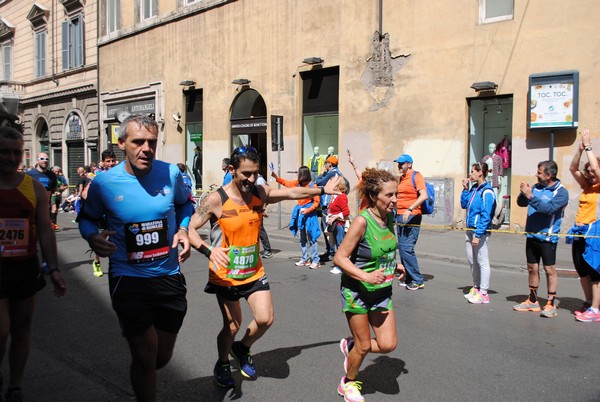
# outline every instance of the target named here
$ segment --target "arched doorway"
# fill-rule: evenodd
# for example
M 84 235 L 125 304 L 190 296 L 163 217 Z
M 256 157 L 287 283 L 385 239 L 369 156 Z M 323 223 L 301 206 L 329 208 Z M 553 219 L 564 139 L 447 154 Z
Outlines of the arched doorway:
M 242 146 L 251 146 L 257 149 L 261 157 L 260 172 L 266 179 L 267 165 L 267 110 L 266 105 L 261 95 L 255 89 L 247 89 L 239 94 L 233 101 L 231 115 L 231 152 L 236 148 Z
M 36 133 L 37 141 L 38 141 L 37 148 L 37 153 L 43 152 L 50 155 L 49 131 L 47 123 L 44 119 L 39 119 L 37 123 Z
M 67 167 L 68 177 L 72 182 L 78 178 L 77 171 L 78 167 L 85 166 L 84 126 L 80 115 L 73 111 L 67 117 L 63 129 L 67 147 Z

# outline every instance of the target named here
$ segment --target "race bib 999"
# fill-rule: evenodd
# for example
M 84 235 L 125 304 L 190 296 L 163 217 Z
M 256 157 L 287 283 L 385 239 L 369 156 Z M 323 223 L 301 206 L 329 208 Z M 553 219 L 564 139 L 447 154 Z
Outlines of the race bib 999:
M 170 250 L 168 239 L 167 219 L 149 221 L 125 224 L 125 238 L 128 263 L 137 264 L 168 258 Z

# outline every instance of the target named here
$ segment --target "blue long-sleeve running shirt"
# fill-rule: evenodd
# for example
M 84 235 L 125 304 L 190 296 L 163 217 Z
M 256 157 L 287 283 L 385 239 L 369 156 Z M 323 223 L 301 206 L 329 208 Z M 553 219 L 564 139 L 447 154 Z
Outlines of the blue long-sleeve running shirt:
M 121 276 L 152 277 L 179 273 L 178 248 L 170 248 L 175 234 L 181 226 L 187 228 L 193 211 L 193 207 L 178 167 L 155 159 L 150 173 L 140 177 L 125 172 L 125 162 L 118 165 L 94 179 L 90 186 L 83 213 L 79 217 L 79 230 L 84 239 L 88 240 L 90 236 L 98 232 L 101 220 L 105 216 L 108 223 L 108 229 L 117 233 L 109 238 L 117 245 L 117 250 L 110 257 L 110 276 Z

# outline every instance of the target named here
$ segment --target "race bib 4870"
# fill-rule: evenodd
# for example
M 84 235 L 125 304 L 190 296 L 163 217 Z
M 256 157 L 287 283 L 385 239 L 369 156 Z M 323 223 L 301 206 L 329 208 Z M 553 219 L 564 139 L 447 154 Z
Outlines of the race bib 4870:
M 235 279 L 245 279 L 251 277 L 257 272 L 258 260 L 258 246 L 256 243 L 255 245 L 243 247 L 231 246 L 229 252 L 230 263 L 227 269 L 227 277 Z

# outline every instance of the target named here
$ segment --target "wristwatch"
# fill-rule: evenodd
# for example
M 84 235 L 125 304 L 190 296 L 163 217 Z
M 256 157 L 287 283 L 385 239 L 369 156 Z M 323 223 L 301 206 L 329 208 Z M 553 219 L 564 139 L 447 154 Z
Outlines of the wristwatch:
M 410 207 L 406 209 L 408 210 L 406 211 L 412 212 L 413 210 L 414 209 Z
M 583 149 L 586 151 L 592 151 L 592 147 L 591 146 L 587 146 Z

